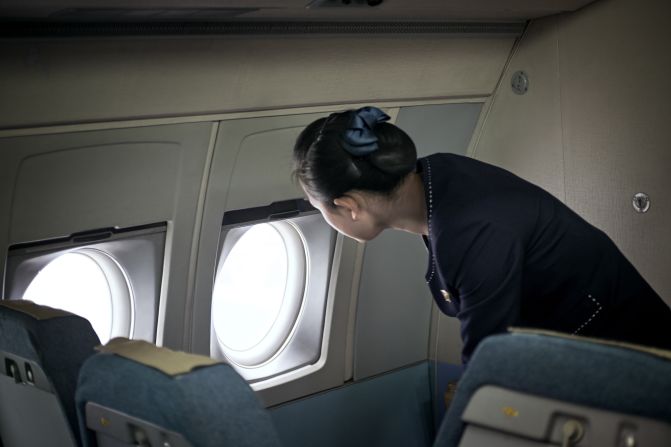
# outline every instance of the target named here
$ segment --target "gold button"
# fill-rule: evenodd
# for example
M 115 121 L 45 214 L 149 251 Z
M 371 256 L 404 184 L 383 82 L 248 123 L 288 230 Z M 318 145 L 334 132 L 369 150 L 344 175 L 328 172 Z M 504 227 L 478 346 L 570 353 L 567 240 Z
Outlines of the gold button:
M 512 407 L 506 406 L 507 407 L 503 407 L 502 410 L 505 415 L 509 417 L 518 417 L 519 415 L 519 411 Z
M 445 300 L 446 301 L 451 303 L 451 298 L 449 292 L 443 289 L 440 290 Z

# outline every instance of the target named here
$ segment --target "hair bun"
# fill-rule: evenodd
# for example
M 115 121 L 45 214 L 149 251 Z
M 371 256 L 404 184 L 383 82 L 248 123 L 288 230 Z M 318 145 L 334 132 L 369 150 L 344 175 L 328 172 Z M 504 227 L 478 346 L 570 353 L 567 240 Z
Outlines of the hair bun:
M 378 108 L 369 106 L 350 112 L 351 115 L 349 123 L 343 135 L 341 143 L 344 149 L 353 156 L 364 156 L 370 154 L 378 149 L 378 138 L 374 130 L 375 125 L 390 120 L 388 115 Z
M 388 123 L 382 123 L 376 129 L 376 133 L 378 137 L 379 150 L 372 153 L 366 158 L 374 167 L 383 172 L 395 176 L 403 176 L 416 168 L 417 156 L 416 149 L 410 137 L 397 127 Z
M 386 122 L 391 118 L 377 107 L 364 107 L 357 110 L 335 113 L 315 121 L 305 128 L 297 139 L 294 149 L 294 174 L 306 191 L 322 202 L 332 204 L 333 200 L 352 190 L 368 191 L 387 195 L 391 194 L 401 183 L 404 177 L 414 170 L 416 165 L 416 150 L 414 144 L 408 135 L 395 125 Z

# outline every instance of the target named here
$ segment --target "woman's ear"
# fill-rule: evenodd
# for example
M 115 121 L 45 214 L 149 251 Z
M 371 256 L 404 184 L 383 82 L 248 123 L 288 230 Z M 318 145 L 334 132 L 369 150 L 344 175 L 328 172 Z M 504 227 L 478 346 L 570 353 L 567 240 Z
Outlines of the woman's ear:
M 358 220 L 361 208 L 357 200 L 353 197 L 348 195 L 344 195 L 333 200 L 333 203 L 348 215 L 351 216 L 352 221 L 356 221 Z

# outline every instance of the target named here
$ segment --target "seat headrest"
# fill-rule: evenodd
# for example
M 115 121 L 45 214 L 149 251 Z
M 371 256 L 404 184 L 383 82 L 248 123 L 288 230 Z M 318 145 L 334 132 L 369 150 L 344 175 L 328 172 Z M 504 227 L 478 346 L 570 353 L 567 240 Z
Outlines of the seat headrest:
M 25 300 L 0 300 L 0 306 L 2 306 L 27 315 L 37 320 L 45 320 L 53 318 L 73 316 L 74 314 L 63 310 L 37 304 L 31 301 Z
M 176 376 L 190 372 L 194 369 L 219 364 L 223 362 L 207 357 L 178 351 L 174 351 L 167 348 L 161 348 L 142 340 L 130 340 L 126 338 L 114 338 L 110 342 L 103 346 L 96 347 L 97 351 L 115 354 L 160 371 L 169 376 Z
M 500 334 L 487 337 L 479 344 L 458 385 L 457 390 L 434 445 L 458 445 L 464 428 L 461 417 L 473 394 L 483 386 L 492 385 L 518 392 L 566 402 L 577 405 L 664 421 L 671 421 L 671 408 L 668 397 L 671 393 L 671 364 L 668 360 L 668 352 L 662 350 L 608 340 L 590 339 L 550 331 L 529 329 L 518 329 L 511 334 Z
M 39 305 L 26 300 L 0 300 L 0 350 L 10 355 L 34 362 L 44 371 L 61 403 L 75 436 L 79 439 L 78 425 L 74 397 L 79 369 L 86 359 L 95 353 L 94 348 L 100 342 L 89 321 L 80 316 L 61 310 Z
M 636 351 L 652 355 L 666 359 L 671 360 L 671 351 L 661 349 L 627 342 L 589 337 L 581 336 L 549 330 L 532 328 L 511 327 L 507 330 L 513 334 L 523 334 L 547 336 L 590 343 L 627 349 Z
M 262 406 L 254 392 L 243 378 L 229 365 L 209 358 L 156 347 L 146 342 L 115 339 L 107 345 L 99 348 L 101 352 L 88 359 L 80 371 L 76 397 L 82 437 L 93 445 L 95 433 L 86 426 L 86 404 L 93 403 L 117 411 L 181 435 L 194 446 L 205 447 L 216 447 L 224 445 L 233 445 L 241 447 L 278 447 L 279 441 L 270 415 Z

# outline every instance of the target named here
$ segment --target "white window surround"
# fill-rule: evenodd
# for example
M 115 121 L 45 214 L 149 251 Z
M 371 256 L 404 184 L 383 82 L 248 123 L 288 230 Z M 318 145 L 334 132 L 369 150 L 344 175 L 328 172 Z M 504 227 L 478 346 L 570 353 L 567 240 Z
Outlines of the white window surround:
M 242 367 L 257 367 L 272 360 L 289 339 L 303 305 L 306 277 L 306 250 L 298 229 L 288 221 L 255 224 L 246 228 L 243 233 L 238 235 L 222 262 L 215 280 L 212 303 L 212 325 L 219 346 L 228 360 Z
M 208 313 L 210 321 L 209 334 L 209 353 L 211 357 L 228 361 L 256 391 L 296 380 L 319 370 L 323 367 L 328 349 L 328 333 L 330 325 L 330 307 L 328 298 L 332 264 L 336 258 L 336 233 L 316 210 L 305 208 L 307 201 L 292 201 L 285 203 L 233 211 L 225 217 L 221 228 L 216 266 L 213 273 L 215 281 L 219 279 L 224 265 L 240 240 L 253 229 L 263 227 L 271 230 L 286 248 L 286 257 L 288 261 L 287 282 L 281 310 L 271 330 L 277 332 L 262 343 L 268 343 L 265 354 L 244 364 L 234 354 L 226 353 L 219 339 L 222 334 L 215 331 L 215 316 L 217 312 L 216 293 L 211 292 Z M 258 282 L 259 275 L 252 270 L 252 281 Z M 253 270 L 259 268 L 258 262 L 251 262 Z M 292 300 L 285 299 L 292 295 Z
M 54 307 L 60 307 L 54 300 L 58 297 L 48 289 L 37 298 L 25 294 L 37 277 L 54 262 L 67 257 L 80 258 L 90 269 L 91 275 L 97 276 L 106 283 L 103 288 L 109 296 L 106 304 L 102 301 L 101 309 L 106 306 L 105 314 L 109 315 L 108 330 L 96 331 L 103 342 L 111 337 L 122 336 L 152 342 L 156 341 L 157 319 L 164 263 L 164 250 L 168 229 L 166 223 L 160 222 L 140 226 L 123 228 L 110 227 L 88 230 L 58 238 L 20 243 L 9 248 L 2 299 L 35 298 L 38 302 Z M 85 273 L 77 272 L 66 273 L 72 279 L 60 286 L 64 291 L 81 288 L 80 280 Z M 77 309 L 66 309 L 77 314 Z M 92 325 L 97 330 L 97 324 L 93 321 Z
M 83 248 L 65 252 L 49 262 L 34 278 L 25 291 L 22 298 L 39 304 L 62 309 L 76 314 L 88 319 L 103 345 L 112 338 L 120 336 L 129 337 L 133 330 L 134 318 L 133 294 L 126 275 L 119 263 L 108 254 L 102 251 L 90 248 Z

